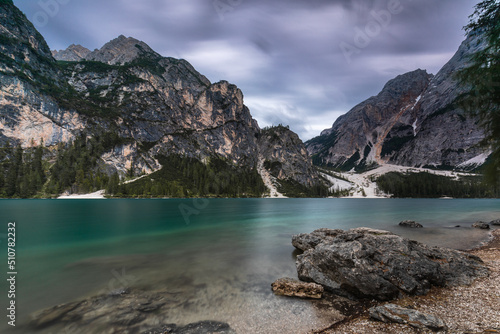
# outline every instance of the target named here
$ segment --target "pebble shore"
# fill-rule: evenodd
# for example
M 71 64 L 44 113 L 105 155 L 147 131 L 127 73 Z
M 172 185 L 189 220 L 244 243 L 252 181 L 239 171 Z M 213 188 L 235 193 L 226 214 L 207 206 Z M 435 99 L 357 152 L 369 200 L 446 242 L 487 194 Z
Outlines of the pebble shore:
M 500 333 L 500 228 L 492 232 L 493 239 L 486 245 L 468 252 L 480 257 L 489 268 L 491 272 L 489 277 L 477 279 L 472 285 L 447 288 L 434 288 L 428 295 L 408 297 L 392 302 L 400 306 L 412 308 L 422 312 L 432 314 L 444 320 L 448 327 L 447 333 Z M 370 319 L 367 311 L 360 316 L 337 324 L 327 329 L 310 332 L 315 334 L 370 333 L 393 333 L 410 334 L 435 333 L 437 332 L 418 330 L 407 325 L 393 324 L 387 324 Z

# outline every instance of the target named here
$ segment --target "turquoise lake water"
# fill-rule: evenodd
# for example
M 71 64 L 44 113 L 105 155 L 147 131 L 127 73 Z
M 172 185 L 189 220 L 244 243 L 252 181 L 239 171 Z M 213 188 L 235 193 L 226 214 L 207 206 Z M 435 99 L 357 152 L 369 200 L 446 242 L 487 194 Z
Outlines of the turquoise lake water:
M 171 200 L 0 200 L 0 237 L 1 307 L 4 311 L 8 303 L 6 279 L 7 267 L 6 233 L 8 222 L 16 222 L 17 292 L 16 296 L 18 324 L 25 323 L 33 311 L 126 287 L 139 287 L 143 289 L 167 289 L 185 299 L 189 306 L 169 313 L 171 323 L 185 324 L 202 320 L 226 321 L 240 333 L 265 333 L 266 325 L 280 320 L 288 333 L 303 333 L 308 325 L 312 328 L 328 324 L 327 320 L 320 317 L 303 301 L 294 302 L 271 295 L 270 285 L 275 279 L 287 276 L 296 277 L 291 235 L 309 232 L 322 227 L 346 229 L 363 226 L 389 230 L 425 243 L 461 249 L 471 248 L 486 240 L 488 232 L 472 229 L 469 225 L 478 220 L 489 221 L 500 218 L 500 200 L 347 199 L 243 199 Z M 423 230 L 410 230 L 398 227 L 399 221 L 408 219 L 415 220 L 425 225 Z M 0 333 L 14 333 L 6 325 L 5 315 L 1 315 Z

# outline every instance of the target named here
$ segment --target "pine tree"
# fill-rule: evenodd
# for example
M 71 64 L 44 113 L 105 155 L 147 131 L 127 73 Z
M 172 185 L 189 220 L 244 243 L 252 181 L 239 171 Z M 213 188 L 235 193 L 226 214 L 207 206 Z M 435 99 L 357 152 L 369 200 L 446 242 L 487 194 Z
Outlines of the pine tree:
M 470 17 L 470 23 L 464 28 L 468 34 L 477 36 L 485 44 L 484 48 L 471 56 L 471 65 L 458 73 L 458 79 L 472 89 L 462 102 L 464 109 L 478 115 L 486 135 L 483 144 L 492 150 L 491 161 L 485 173 L 487 182 L 496 186 L 500 185 L 500 53 L 500 2 L 496 0 L 485 0 L 475 6 L 475 11 Z

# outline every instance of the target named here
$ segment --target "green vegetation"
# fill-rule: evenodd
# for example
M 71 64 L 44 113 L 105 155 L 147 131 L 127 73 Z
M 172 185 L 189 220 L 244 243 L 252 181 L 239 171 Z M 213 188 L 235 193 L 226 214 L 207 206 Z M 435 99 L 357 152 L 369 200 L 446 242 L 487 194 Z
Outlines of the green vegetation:
M 106 172 L 103 162 L 100 158 L 102 154 L 119 145 L 127 143 L 128 142 L 114 133 L 105 133 L 89 139 L 83 134 L 76 138 L 73 142 L 66 144 L 59 144 L 56 150 L 45 149 L 42 145 L 26 149 L 19 147 L 13 148 L 8 143 L 0 147 L 0 198 L 43 198 L 56 196 L 67 190 L 73 193 L 86 193 L 109 188 L 111 178 Z
M 475 12 L 470 17 L 470 23 L 464 28 L 468 33 L 479 37 L 486 47 L 471 56 L 470 66 L 458 72 L 457 77 L 462 83 L 471 88 L 470 92 L 462 97 L 461 105 L 467 111 L 479 116 L 486 135 L 482 145 L 492 150 L 490 162 L 485 168 L 485 182 L 499 189 L 500 183 L 500 54 L 500 3 L 496 0 L 485 0 L 475 6 Z
M 45 192 L 49 194 L 56 195 L 68 190 L 72 193 L 87 193 L 96 191 L 107 188 L 110 182 L 110 178 L 101 167 L 102 163 L 100 157 L 106 152 L 116 146 L 127 143 L 127 141 L 120 137 L 115 133 L 106 133 L 89 139 L 83 134 L 78 137 L 71 143 L 66 145 L 60 144 L 57 151 L 57 157 L 56 161 L 50 169 L 50 179 L 45 188 Z
M 180 198 L 193 197 L 261 197 L 267 190 L 256 168 L 248 169 L 237 167 L 220 158 L 212 158 L 206 165 L 197 159 L 182 157 L 177 155 L 157 157 L 162 166 L 161 170 L 129 184 L 119 185 L 112 183 L 116 188 L 108 189 L 110 193 L 118 197 L 176 197 Z
M 404 174 L 395 172 L 391 172 L 379 177 L 376 181 L 378 188 L 386 193 L 393 194 L 394 197 L 403 198 L 436 198 L 443 197 L 466 198 L 492 198 L 500 196 L 500 192 L 494 189 L 492 186 L 481 183 L 481 176 L 470 176 L 462 177 L 458 180 L 453 179 L 445 176 L 440 176 L 425 172 L 421 173 L 410 173 Z
M 14 5 L 13 0 L 0 0 L 0 5 L 6 5 L 4 4 L 10 5 Z
M 9 198 L 13 197 L 20 198 L 30 198 L 36 195 L 42 188 L 45 181 L 46 175 L 43 165 L 43 149 L 40 147 L 23 150 L 21 147 L 12 148 L 8 143 L 0 149 L 0 198 Z
M 278 180 L 279 185 L 277 188 L 278 191 L 288 197 L 301 198 L 326 197 L 330 195 L 327 187 L 321 184 L 316 184 L 311 187 L 307 187 L 292 179 L 288 179 L 284 180 Z

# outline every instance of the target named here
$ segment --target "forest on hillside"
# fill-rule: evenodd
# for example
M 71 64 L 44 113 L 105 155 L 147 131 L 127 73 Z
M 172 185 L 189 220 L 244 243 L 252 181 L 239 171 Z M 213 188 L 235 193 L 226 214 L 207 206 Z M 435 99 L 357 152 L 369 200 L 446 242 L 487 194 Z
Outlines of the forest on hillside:
M 500 197 L 500 191 L 492 186 L 484 183 L 481 175 L 462 176 L 458 179 L 433 174 L 428 172 L 414 173 L 405 173 L 391 172 L 379 177 L 376 182 L 380 190 L 397 198 L 438 198 L 442 197 L 465 198 L 496 198 Z

